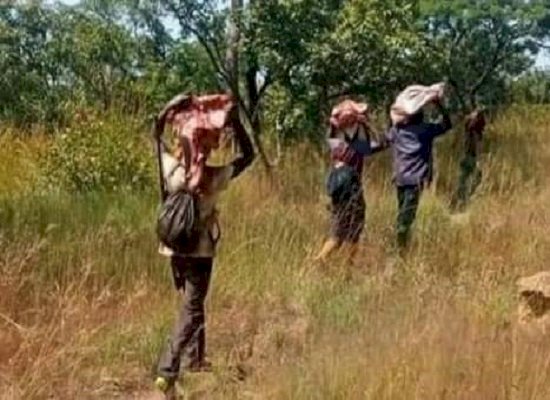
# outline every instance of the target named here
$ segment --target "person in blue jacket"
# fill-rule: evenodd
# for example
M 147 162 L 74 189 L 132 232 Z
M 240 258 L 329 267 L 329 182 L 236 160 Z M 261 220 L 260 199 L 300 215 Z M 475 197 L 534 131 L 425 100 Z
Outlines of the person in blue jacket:
M 442 118 L 439 123 L 428 123 L 424 121 L 424 113 L 421 111 L 411 116 L 404 122 L 392 125 L 386 133 L 387 145 L 391 147 L 393 159 L 393 179 L 397 189 L 398 211 L 396 224 L 397 242 L 399 248 L 405 248 L 409 243 L 411 227 L 415 220 L 421 194 L 424 188 L 430 184 L 433 178 L 433 141 L 439 136 L 449 131 L 452 127 L 450 116 L 439 100 L 435 100 L 435 104 L 441 114 Z

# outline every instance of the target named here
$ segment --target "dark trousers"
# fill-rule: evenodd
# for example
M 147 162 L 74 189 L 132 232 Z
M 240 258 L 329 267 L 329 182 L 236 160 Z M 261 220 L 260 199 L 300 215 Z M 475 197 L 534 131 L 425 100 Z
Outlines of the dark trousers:
M 397 239 L 397 243 L 400 248 L 403 248 L 407 246 L 410 238 L 410 229 L 415 219 L 422 190 L 422 187 L 418 185 L 406 185 L 404 186 L 397 186 L 398 212 L 396 225 Z
M 158 367 L 159 375 L 171 380 L 177 379 L 180 369 L 181 358 L 184 350 L 192 363 L 204 361 L 205 348 L 205 310 L 204 305 L 208 290 L 213 264 L 213 258 L 188 258 L 173 256 L 172 260 L 175 282 L 177 287 L 183 289 L 184 299 L 181 309 L 174 326 L 172 335 L 165 350 L 160 359 Z
M 477 158 L 472 155 L 466 155 L 464 159 L 461 162 L 460 167 L 460 171 L 457 189 L 452 201 L 452 208 L 460 210 L 466 206 L 469 200 L 481 182 L 482 178 L 482 174 L 477 164 Z

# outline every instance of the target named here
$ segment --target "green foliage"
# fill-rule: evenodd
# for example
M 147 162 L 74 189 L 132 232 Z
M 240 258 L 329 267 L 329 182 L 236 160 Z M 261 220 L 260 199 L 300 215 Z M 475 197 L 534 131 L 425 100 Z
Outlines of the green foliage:
M 285 132 L 293 132 L 296 136 L 304 133 L 304 123 L 295 119 L 295 125 L 290 121 L 296 113 L 317 127 L 322 123 L 331 104 L 342 95 L 358 95 L 366 98 L 373 104 L 386 105 L 396 92 L 409 82 L 415 74 L 415 61 L 423 55 L 423 45 L 419 31 L 414 26 L 415 9 L 413 1 L 399 0 L 390 2 L 377 0 L 337 1 L 325 0 L 321 2 L 302 1 L 298 2 L 282 2 L 272 1 L 259 4 L 249 12 L 251 20 L 247 45 L 256 48 L 259 53 L 261 63 L 278 84 L 278 90 L 284 90 L 291 99 L 285 104 L 271 102 L 281 108 L 273 110 L 274 114 L 283 116 L 282 126 Z
M 142 189 L 153 187 L 154 165 L 154 159 L 152 151 L 141 134 L 142 130 L 135 121 L 124 118 L 111 117 L 107 119 L 92 115 L 84 121 L 78 122 L 71 126 L 66 128 L 55 137 L 49 153 L 45 160 L 43 181 L 49 189 L 63 189 L 72 191 Z
M 213 0 L 162 0 L 154 1 L 112 0 L 100 1 L 83 0 L 71 7 L 52 2 L 32 1 L 3 2 L 0 10 L 0 117 L 24 125 L 48 123 L 53 126 L 67 124 L 75 108 L 83 106 L 102 110 L 119 109 L 132 113 L 155 110 L 174 94 L 184 91 L 202 92 L 231 87 L 236 94 L 253 131 L 259 133 L 262 119 L 286 137 L 300 137 L 318 130 L 332 104 L 343 95 L 361 96 L 376 107 L 385 109 L 398 91 L 408 84 L 447 80 L 453 86 L 457 108 L 467 109 L 480 102 L 499 105 L 510 99 L 510 83 L 532 67 L 534 57 L 547 42 L 550 30 L 550 5 L 547 0 L 480 1 L 476 0 L 310 0 L 288 1 L 269 0 L 233 1 L 230 5 Z M 233 27 L 239 34 L 232 37 Z
M 140 7 L 132 2 L 114 1 L 110 2 L 86 2 L 74 7 L 44 5 L 40 2 L 15 2 L 0 5 L 0 117 L 25 125 L 44 123 L 59 125 L 66 123 L 75 107 L 88 106 L 104 110 L 119 108 L 132 111 L 155 108 L 177 92 L 213 90 L 217 83 L 204 50 L 195 43 L 174 40 L 160 25 L 157 9 Z
M 265 102 L 264 122 L 269 126 L 273 127 L 279 138 L 286 142 L 297 139 L 309 138 L 314 141 L 319 141 L 320 138 L 324 137 L 322 133 L 325 128 L 321 126 L 318 104 L 313 101 L 308 101 L 308 97 L 297 98 L 291 95 L 288 89 L 279 84 L 275 84 L 271 89 L 266 97 Z
M 132 83 L 135 78 L 132 69 L 137 58 L 137 43 L 128 33 L 126 28 L 107 21 L 96 15 L 78 11 L 60 11 L 58 17 L 63 20 L 60 26 L 54 27 L 58 40 L 56 40 L 54 49 L 57 58 L 61 60 L 67 71 L 61 76 L 72 89 L 77 91 L 88 104 L 96 103 L 105 110 L 110 108 L 116 93 L 125 90 L 132 91 Z
M 424 78 L 437 79 L 445 76 L 454 87 L 460 107 L 465 108 L 473 106 L 479 101 L 496 104 L 503 102 L 505 81 L 527 70 L 533 63 L 533 57 L 540 49 L 539 43 L 549 36 L 548 26 L 544 22 L 550 13 L 544 0 L 530 1 L 506 1 L 448 0 L 442 1 L 422 0 L 419 5 L 427 47 L 432 51 L 423 68 Z
M 21 121 L 28 121 L 33 122 L 54 119 L 59 117 L 56 106 L 65 94 L 62 90 L 55 90 L 52 86 L 53 80 L 59 68 L 56 64 L 56 60 L 50 52 L 51 37 L 50 27 L 54 22 L 54 15 L 51 9 L 41 7 L 39 3 L 18 6 L 9 3 L 0 5 L 0 72 L 0 117 Z
M 140 88 L 136 90 L 147 99 L 149 108 L 159 109 L 167 100 L 183 91 L 195 93 L 201 93 L 215 91 L 218 86 L 217 80 L 204 49 L 194 43 L 176 43 L 171 50 L 165 61 L 149 60 L 145 66 L 147 73 L 135 84 Z
M 550 71 L 535 71 L 524 75 L 512 82 L 510 89 L 510 97 L 511 102 L 537 104 L 545 104 L 550 103 Z
M 341 94 L 363 94 L 373 102 L 378 104 L 393 98 L 393 94 L 411 81 L 415 71 L 415 61 L 424 55 L 419 31 L 413 28 L 415 15 L 414 2 L 409 0 L 384 1 L 380 0 L 353 0 L 345 2 L 337 17 L 337 24 L 321 43 L 316 44 L 314 58 L 321 72 L 315 79 L 317 85 L 329 87 L 329 98 Z

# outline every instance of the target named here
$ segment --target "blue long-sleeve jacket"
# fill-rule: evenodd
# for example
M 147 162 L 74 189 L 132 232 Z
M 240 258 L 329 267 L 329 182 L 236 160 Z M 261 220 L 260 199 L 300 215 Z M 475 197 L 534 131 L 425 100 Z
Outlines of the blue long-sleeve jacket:
M 432 181 L 433 175 L 433 157 L 432 152 L 434 139 L 450 130 L 452 126 L 449 116 L 444 112 L 442 123 L 424 123 L 397 125 L 392 126 L 385 134 L 388 145 L 392 147 L 393 161 L 394 181 L 397 186 L 418 185 L 428 184 Z

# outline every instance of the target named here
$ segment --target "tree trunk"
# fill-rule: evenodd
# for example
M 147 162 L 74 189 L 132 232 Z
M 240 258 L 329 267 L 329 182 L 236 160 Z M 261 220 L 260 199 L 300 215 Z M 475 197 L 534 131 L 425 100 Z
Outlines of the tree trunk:
M 246 81 L 246 86 L 248 101 L 248 114 L 250 117 L 250 126 L 253 138 L 261 158 L 263 164 L 267 172 L 271 173 L 272 166 L 268 159 L 260 137 L 262 129 L 259 106 L 260 98 L 257 82 L 258 65 L 255 56 L 250 56 L 248 60 L 248 67 L 245 75 Z
M 258 65 L 255 56 L 250 56 L 248 62 L 248 67 L 246 73 L 246 83 L 248 102 L 248 107 L 250 111 L 251 115 L 251 122 L 250 120 L 251 127 L 254 132 L 259 134 L 261 131 L 261 125 L 259 107 L 259 102 L 260 98 L 258 89 L 257 82 Z
M 239 43 L 241 35 L 240 26 L 240 16 L 243 6 L 243 0 L 231 0 L 230 5 L 230 16 L 227 34 L 227 47 L 225 65 L 227 76 L 228 86 L 233 96 L 239 103 L 240 107 L 246 108 L 245 113 L 249 122 L 251 131 L 251 135 L 256 146 L 262 162 L 268 173 L 271 173 L 272 167 L 268 159 L 264 148 L 260 138 L 261 128 L 261 121 L 258 108 L 261 95 L 256 82 L 256 76 L 259 68 L 255 57 L 250 57 L 247 61 L 247 68 L 245 76 L 247 102 L 243 101 L 243 96 L 241 96 L 239 85 L 240 72 L 239 53 Z
M 227 35 L 227 44 L 226 59 L 225 61 L 229 88 L 233 96 L 237 99 L 239 98 L 239 49 L 240 31 L 239 18 L 243 5 L 243 0 L 231 0 L 230 18 L 229 19 Z

